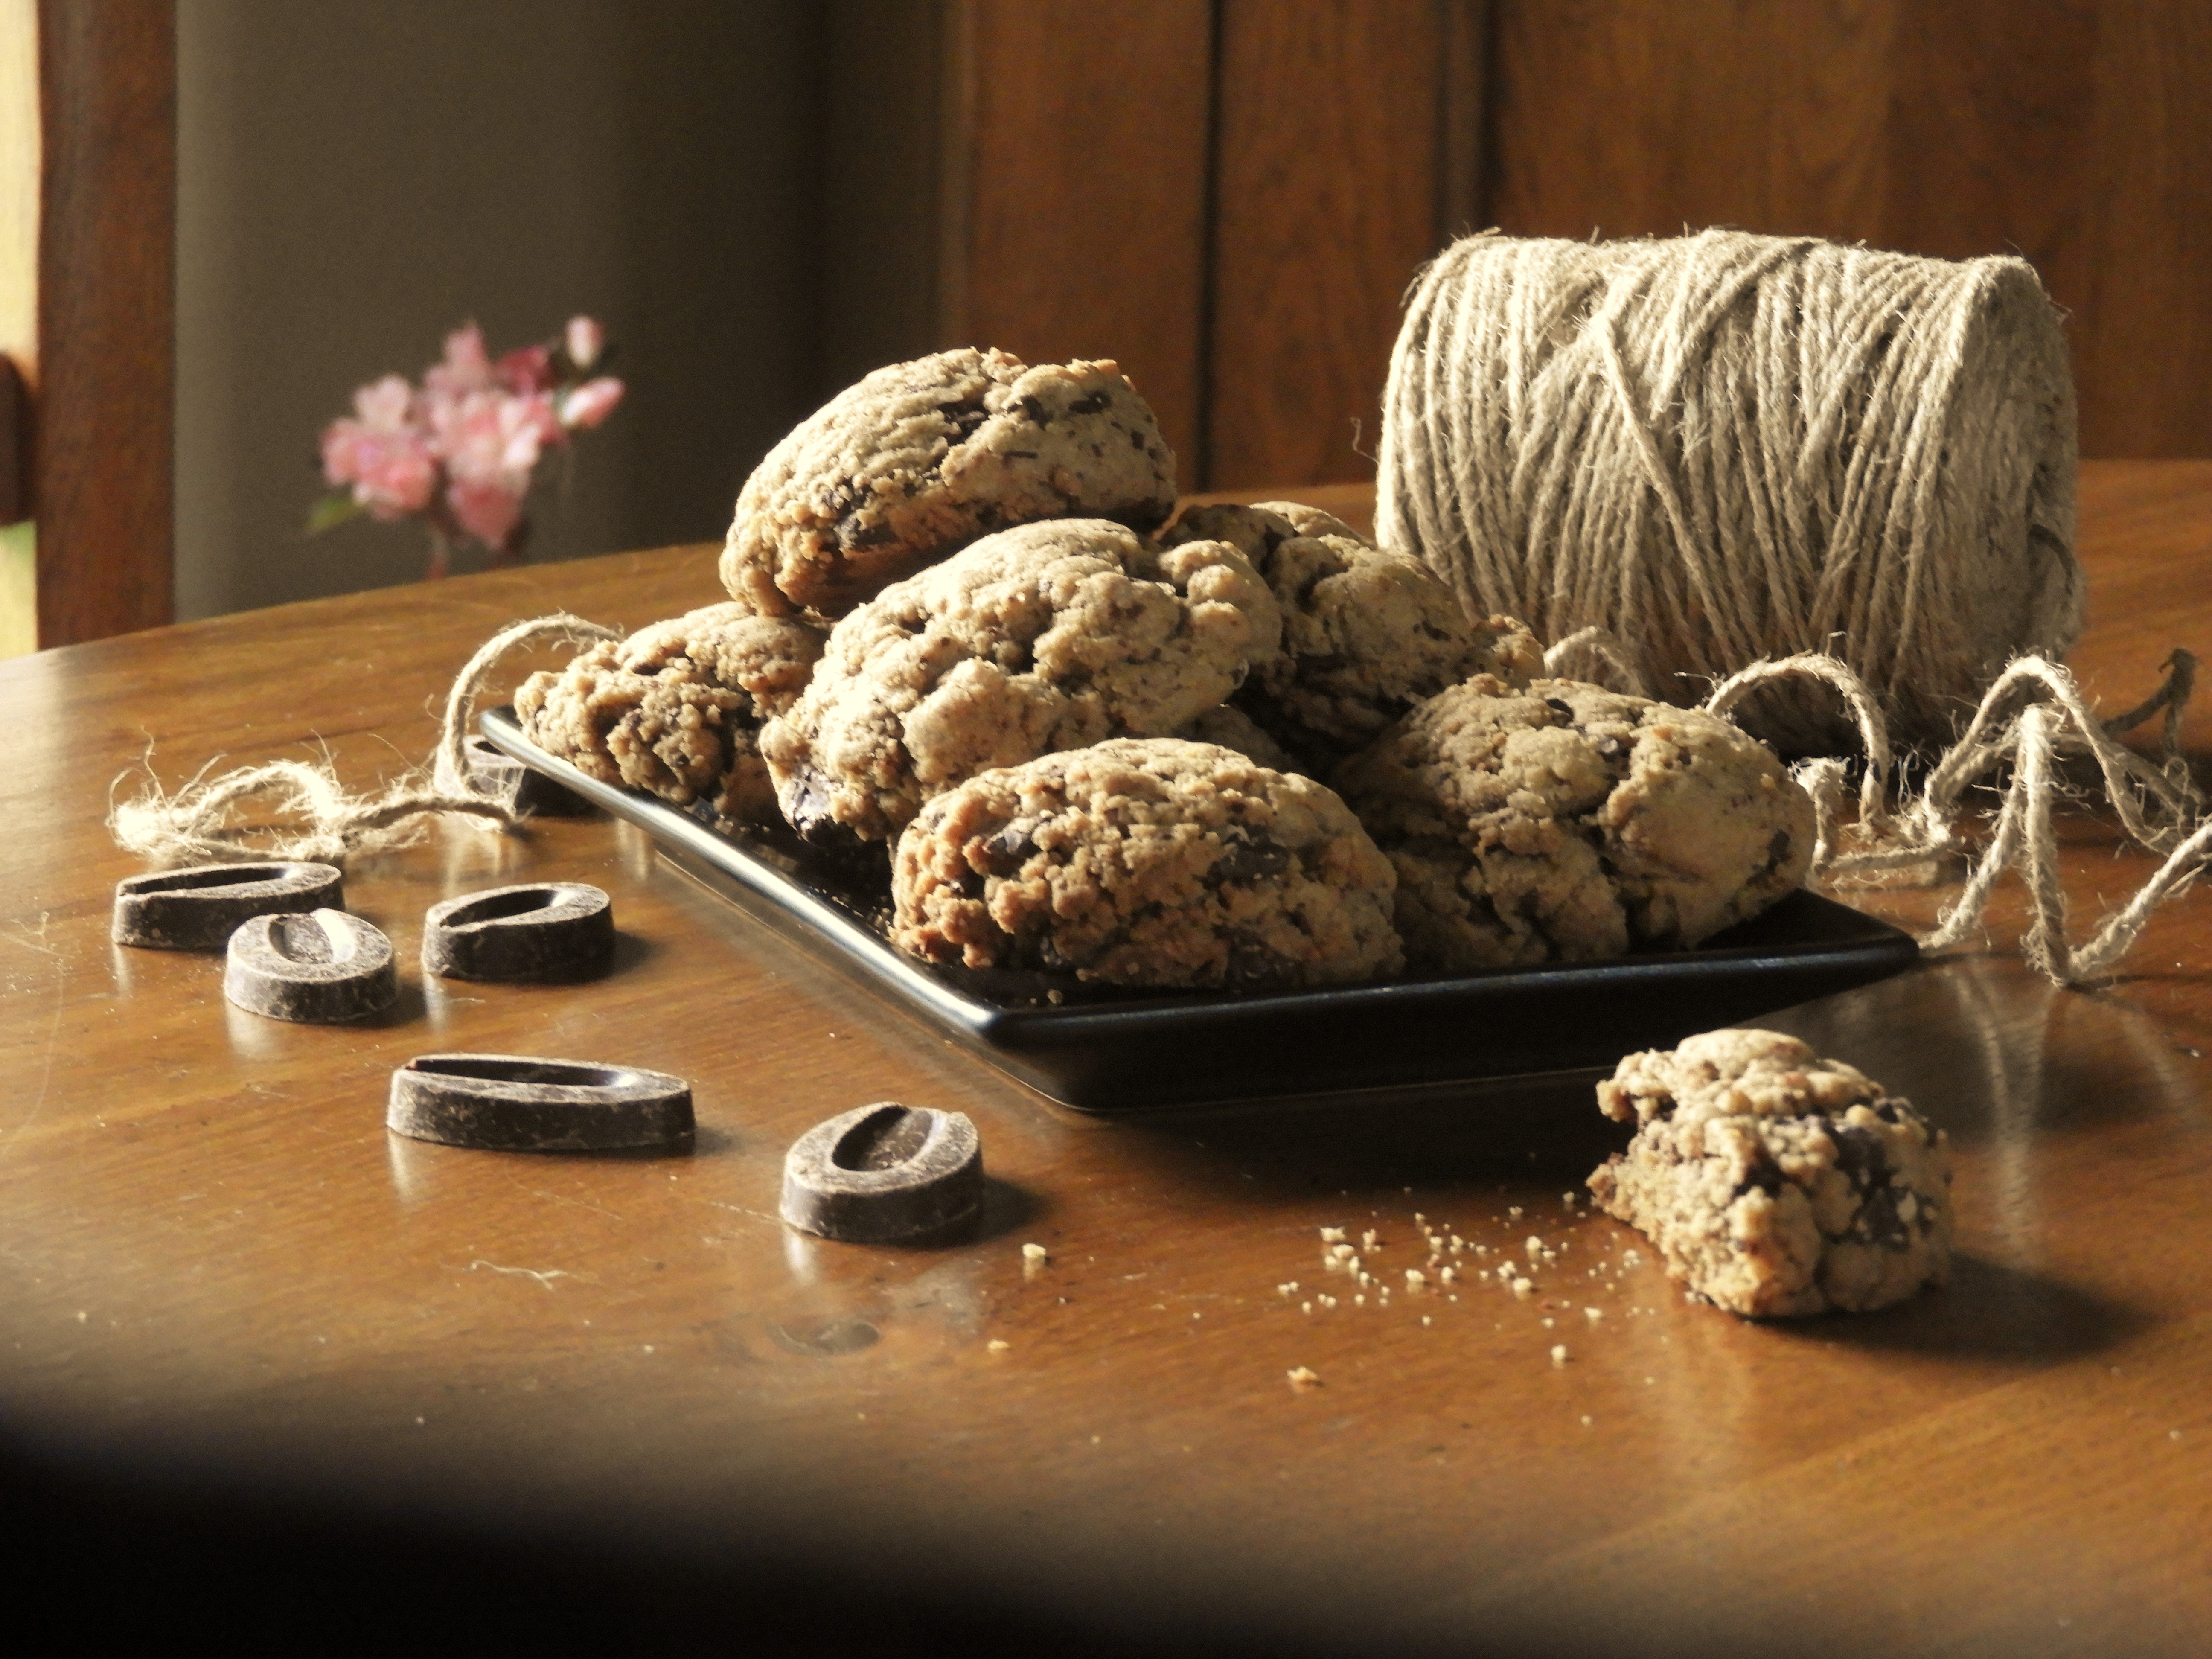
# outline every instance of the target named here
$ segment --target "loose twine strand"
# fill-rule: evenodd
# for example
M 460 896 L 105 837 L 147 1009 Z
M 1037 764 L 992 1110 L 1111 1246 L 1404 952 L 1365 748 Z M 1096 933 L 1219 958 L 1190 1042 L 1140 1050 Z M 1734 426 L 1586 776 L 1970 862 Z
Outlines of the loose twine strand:
M 1718 684 L 1704 707 L 1725 717 L 1759 685 L 1795 678 L 1825 684 L 1844 698 L 1858 726 L 1866 753 L 1856 823 L 1840 832 L 1845 767 L 1827 756 L 1803 763 L 1793 772 L 1816 808 L 1813 879 L 1879 879 L 1918 869 L 1925 881 L 1948 861 L 1965 859 L 1969 867 L 1960 893 L 1917 942 L 1929 951 L 1957 944 L 1981 923 L 1999 876 L 2017 866 L 2028 892 L 2034 921 L 2021 943 L 2027 960 L 2058 986 L 2080 985 L 2106 977 L 2135 945 L 2155 907 L 2191 882 L 2212 852 L 2212 820 L 2179 751 L 2180 718 L 2193 690 L 2195 658 L 2178 648 L 2164 665 L 2166 678 L 2154 697 L 2109 721 L 2098 720 L 2065 667 L 2036 656 L 2017 658 L 1987 692 L 1966 730 L 1937 763 L 1917 795 L 1893 808 L 1893 757 L 1882 714 L 1867 689 L 1848 668 L 1824 656 L 1803 655 L 1753 665 Z M 2055 824 L 2056 808 L 2069 794 L 2056 763 L 2082 754 L 2093 758 L 2127 835 L 2148 850 L 2166 854 L 2156 873 L 2080 945 L 2069 943 Z M 2009 764 L 2012 773 L 1992 835 L 1978 855 L 1960 830 L 1964 792 Z M 2154 765 L 2116 739 L 2163 709 L 2162 764 Z M 1863 844 L 1844 851 L 1845 836 Z
M 374 793 L 353 794 L 342 785 L 330 760 L 270 762 L 209 778 L 214 758 L 173 794 L 165 791 L 147 765 L 147 788 L 111 809 L 106 826 L 120 846 L 160 865 L 296 858 L 343 865 L 349 858 L 391 850 L 420 840 L 432 817 L 448 813 L 471 819 L 489 833 L 511 830 L 521 822 L 510 804 L 487 793 L 474 781 L 465 752 L 470 716 L 499 663 L 510 651 L 546 642 L 579 643 L 619 639 L 615 631 L 564 612 L 512 624 L 484 642 L 459 672 L 448 692 L 439 739 L 428 769 L 415 768 Z M 258 822 L 239 822 L 240 809 L 254 801 L 264 805 L 266 815 Z

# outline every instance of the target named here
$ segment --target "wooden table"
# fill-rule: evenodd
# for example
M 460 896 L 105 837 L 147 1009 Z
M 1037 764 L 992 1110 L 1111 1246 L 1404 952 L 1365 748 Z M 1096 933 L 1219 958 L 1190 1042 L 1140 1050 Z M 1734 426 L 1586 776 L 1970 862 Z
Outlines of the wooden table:
M 2018 960 L 2016 903 L 1978 948 L 1774 1020 L 1923 1102 L 1958 1146 L 1959 1263 L 1951 1288 L 1881 1316 L 1758 1326 L 1683 1301 L 1626 1229 L 1562 1202 L 1619 1138 L 1577 1080 L 1388 1106 L 1112 1121 L 1073 1116 L 1006 1081 L 663 865 L 641 836 L 604 820 L 544 823 L 507 840 L 457 824 L 349 873 L 350 902 L 393 936 L 410 986 L 394 1015 L 364 1030 L 282 1025 L 228 1007 L 212 958 L 110 946 L 111 886 L 137 868 L 100 827 L 110 798 L 151 769 L 173 787 L 204 761 L 329 752 L 363 785 L 424 754 L 449 674 L 501 623 L 561 607 L 631 627 L 717 597 L 710 552 L 678 549 L 375 592 L 177 627 L 0 664 L 7 726 L 0 1018 L 0 1418 L 47 1553 L 125 1548 L 116 1583 L 216 1605 L 406 1620 L 431 1591 L 469 1590 L 512 1632 L 708 1630 L 757 1644 L 866 1629 L 896 1651 L 1024 1631 L 1080 1652 L 1206 1632 L 1260 1650 L 1873 1653 L 2203 1652 L 2212 1617 L 2212 898 L 2193 890 L 2166 910 L 2110 989 L 2054 991 Z M 628 1060 L 694 1079 L 702 1133 L 690 1157 L 594 1159 L 467 1152 L 386 1137 L 386 1077 L 410 1054 L 456 1047 Z M 836 1246 L 786 1231 L 775 1216 L 783 1151 L 819 1118 L 883 1097 L 969 1111 L 998 1184 L 981 1240 L 929 1251 Z M 2212 638 L 2212 464 L 2113 464 L 2085 468 L 2081 544 L 2094 578 L 2082 675 L 2114 707 L 2147 690 L 2167 648 Z M 611 976 L 586 986 L 425 985 L 411 969 L 425 907 L 474 886 L 561 877 L 612 893 L 623 945 Z M 1401 1282 L 1419 1214 L 1496 1253 L 1538 1233 L 1562 1252 L 1528 1302 L 1479 1284 L 1362 1306 L 1320 1267 L 1318 1228 L 1380 1234 L 1368 1261 Z M 2148 867 L 2087 819 L 2069 827 L 2078 926 Z M 1942 894 L 1859 896 L 1917 923 Z

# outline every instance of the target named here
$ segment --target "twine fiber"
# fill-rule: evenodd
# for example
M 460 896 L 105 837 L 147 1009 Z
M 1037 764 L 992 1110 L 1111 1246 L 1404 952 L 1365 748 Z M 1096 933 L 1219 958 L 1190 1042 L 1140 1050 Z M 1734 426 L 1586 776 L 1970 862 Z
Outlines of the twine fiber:
M 623 637 L 614 630 L 563 612 L 514 623 L 487 640 L 462 668 L 448 691 L 439 742 L 427 766 L 368 793 L 347 790 L 327 757 L 316 762 L 282 760 L 242 768 L 210 779 L 212 760 L 173 794 L 163 789 L 147 764 L 148 783 L 136 797 L 112 805 L 107 825 L 118 845 L 158 865 L 299 858 L 337 864 L 412 844 L 441 815 L 453 814 L 492 831 L 516 830 L 523 821 L 509 801 L 488 793 L 471 774 L 465 755 L 470 719 L 501 661 L 513 650 L 559 641 L 570 646 Z M 260 817 L 240 822 L 240 814 L 251 805 L 261 808 Z
M 2074 554 L 2075 403 L 2060 319 L 2029 264 L 2007 257 L 1954 263 L 1801 240 L 1711 231 L 1681 239 L 1588 243 L 1475 235 L 1454 244 L 1417 279 L 1390 366 L 1379 456 L 1378 526 L 1383 542 L 1417 552 L 1474 611 L 1514 613 L 1552 641 L 1600 628 L 1636 648 L 1657 696 L 1687 703 L 1754 660 L 1815 653 L 1840 659 L 1869 687 L 1899 742 L 1942 744 L 2017 655 L 2057 660 L 2079 634 L 2084 582 Z M 1832 694 L 1807 682 L 1764 686 L 1741 712 L 1745 725 L 1791 753 L 1819 753 L 1850 738 Z

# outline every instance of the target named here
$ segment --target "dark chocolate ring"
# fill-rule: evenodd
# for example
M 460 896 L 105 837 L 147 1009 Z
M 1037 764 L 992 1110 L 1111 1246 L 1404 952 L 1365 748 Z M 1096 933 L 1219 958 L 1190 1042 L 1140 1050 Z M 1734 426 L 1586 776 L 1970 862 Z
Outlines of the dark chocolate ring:
M 515 980 L 577 974 L 604 967 L 612 956 L 615 937 L 611 902 L 604 890 L 582 883 L 535 883 L 487 890 L 442 902 L 427 912 L 422 940 L 422 965 L 426 974 L 483 980 Z
M 787 1223 L 827 1237 L 861 1243 L 884 1243 L 951 1232 L 979 1215 L 985 1191 L 980 1139 L 972 1121 L 963 1114 L 882 1102 L 856 1109 L 817 1125 L 794 1142 L 787 1156 L 781 1212 Z
M 387 1008 L 398 997 L 398 983 L 392 947 L 386 935 L 370 923 L 337 910 L 324 908 L 312 912 L 255 916 L 242 923 L 230 936 L 223 987 L 226 998 L 240 1008 L 270 1018 L 312 1023 L 336 1023 L 365 1017 Z
M 221 950 L 239 926 L 253 916 L 343 907 L 342 872 L 328 864 L 301 861 L 270 861 L 248 864 L 213 864 L 125 878 L 116 885 L 111 936 L 117 945 L 181 950 Z
M 551 1152 L 687 1146 L 695 1134 L 695 1121 L 690 1086 L 686 1079 L 641 1068 L 539 1057 L 467 1053 L 416 1055 L 392 1073 L 386 1127 L 410 1138 L 476 1149 Z

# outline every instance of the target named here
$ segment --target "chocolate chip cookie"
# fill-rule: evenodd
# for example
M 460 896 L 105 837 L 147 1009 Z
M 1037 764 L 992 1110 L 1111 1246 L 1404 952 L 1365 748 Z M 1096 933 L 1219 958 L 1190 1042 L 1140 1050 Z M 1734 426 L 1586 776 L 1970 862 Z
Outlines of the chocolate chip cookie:
M 1321 776 L 1366 744 L 1421 701 L 1479 673 L 1517 685 L 1542 672 L 1540 649 L 1525 625 L 1503 616 L 1470 621 L 1450 589 L 1415 557 L 1376 549 L 1326 512 L 1285 502 L 1255 507 L 1212 506 L 1189 509 L 1163 539 L 1224 539 L 1244 552 L 1273 592 L 1285 619 L 1282 652 L 1259 669 L 1237 696 L 1237 704 Z
M 1358 981 L 1395 972 L 1401 960 L 1391 920 L 1391 867 L 1339 798 L 1312 779 L 1272 771 L 1225 749 L 1170 738 L 1115 740 L 985 773 L 931 800 L 901 836 L 894 863 L 895 942 L 929 960 L 1060 971 L 1104 983 L 1179 988 L 1261 989 Z
M 1802 1041 L 1768 1030 L 1718 1030 L 1688 1038 L 1675 1050 L 1632 1054 L 1597 1090 L 1601 1109 L 1614 1119 L 1639 1124 L 1632 1143 L 1589 1178 L 1601 1208 L 1651 1237 L 1672 1275 L 1692 1292 L 1742 1316 L 1768 1317 L 1887 1307 L 1947 1278 L 1952 1227 L 1948 1139 L 1905 1101 L 1844 1062 L 1820 1058 Z
M 1280 619 L 1273 597 L 1240 552 L 1224 544 L 1202 541 L 1164 550 L 1104 520 L 1059 520 L 1005 530 L 890 587 L 840 621 L 809 688 L 792 709 L 764 727 L 761 742 L 786 816 L 805 836 L 826 843 L 890 841 L 928 797 L 984 771 L 1120 736 L 1166 734 L 1220 702 L 1278 647 Z
M 767 616 L 805 609 L 828 619 L 980 537 L 1005 527 L 1054 517 L 1103 518 L 1146 531 L 1164 521 L 1174 507 L 1176 465 L 1151 410 L 1110 360 L 1030 367 L 1003 351 L 961 349 L 879 369 L 839 395 L 775 446 L 743 486 L 720 567 L 726 589 Z
M 1802 883 L 1814 841 L 1813 805 L 1770 750 L 1723 719 L 1565 680 L 1537 680 L 1522 690 L 1480 676 L 1425 702 L 1332 779 L 1397 868 L 1397 923 L 1415 965 L 1455 972 L 1604 957 L 1629 951 L 1687 947 L 1764 909 Z
M 515 693 L 515 708 L 526 735 L 538 746 L 601 781 L 645 790 L 680 805 L 706 799 L 720 816 L 740 821 L 773 823 L 777 816 L 774 790 L 758 750 L 757 734 L 762 720 L 788 708 L 805 684 L 824 645 L 821 630 L 794 619 L 757 617 L 741 603 L 722 603 L 651 625 L 623 641 L 594 646 L 559 672 L 533 674 Z

